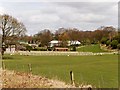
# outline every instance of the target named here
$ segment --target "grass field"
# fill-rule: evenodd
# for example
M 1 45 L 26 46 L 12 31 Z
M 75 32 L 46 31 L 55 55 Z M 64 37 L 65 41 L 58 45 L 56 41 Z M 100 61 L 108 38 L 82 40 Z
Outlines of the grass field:
M 9 55 L 5 55 L 3 60 L 5 64 L 7 69 L 12 70 L 14 70 L 28 72 L 28 65 L 29 63 L 32 64 L 32 70 L 33 74 L 44 76 L 49 77 L 47 78 L 58 79 L 62 81 L 65 81 L 66 83 L 70 83 L 70 77 L 69 72 L 72 70 L 74 73 L 75 78 L 75 82 L 80 84 L 82 83 L 86 84 L 90 84 L 96 87 L 109 88 L 118 87 L 118 56 L 116 55 L 112 55 L 94 56 L 25 56 L 15 55 L 11 56 Z
M 85 45 L 87 46 L 77 48 L 77 51 L 88 52 L 95 52 L 93 53 L 100 52 L 105 52 L 105 51 L 101 49 L 99 44 L 95 44 L 97 45 Z

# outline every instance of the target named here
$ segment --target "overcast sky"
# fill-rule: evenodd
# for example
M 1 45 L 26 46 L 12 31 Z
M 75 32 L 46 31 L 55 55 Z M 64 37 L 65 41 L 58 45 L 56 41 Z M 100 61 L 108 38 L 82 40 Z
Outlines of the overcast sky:
M 23 22 L 27 29 L 27 34 L 30 35 L 36 34 L 38 32 L 45 29 L 49 29 L 54 32 L 56 30 L 61 27 L 68 28 L 77 28 L 80 30 L 94 30 L 100 27 L 101 26 L 112 26 L 117 27 L 118 25 L 118 3 L 116 2 L 32 2 L 29 1 L 25 2 L 24 1 L 16 2 L 15 1 L 11 2 L 4 1 L 0 3 L 0 14 L 6 13 L 16 18 L 20 21 Z

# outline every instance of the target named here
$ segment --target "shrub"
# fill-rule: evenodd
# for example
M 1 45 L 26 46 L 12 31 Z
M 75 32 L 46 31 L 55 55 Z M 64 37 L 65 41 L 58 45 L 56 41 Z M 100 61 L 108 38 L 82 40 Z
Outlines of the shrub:
M 76 47 L 74 46 L 73 46 L 71 51 L 76 51 Z
M 34 48 L 33 51 L 41 51 L 37 48 Z
M 117 47 L 120 51 L 120 44 L 118 44 Z
M 102 45 L 103 44 L 106 44 L 107 38 L 103 37 L 101 40 Z
M 39 50 L 41 51 L 47 51 L 47 49 L 46 48 L 42 48 L 42 49 Z
M 111 43 L 111 47 L 114 49 L 116 49 L 118 44 L 118 41 L 117 40 L 113 40 Z
M 107 40 L 106 45 L 109 46 L 111 42 L 110 40 Z
M 47 51 L 47 48 L 41 47 L 37 47 L 32 50 L 36 51 Z
M 26 45 L 26 50 L 31 51 L 33 48 L 32 47 L 28 45 L 27 47 Z
M 52 48 L 50 47 L 46 48 L 49 50 L 47 51 L 52 51 Z

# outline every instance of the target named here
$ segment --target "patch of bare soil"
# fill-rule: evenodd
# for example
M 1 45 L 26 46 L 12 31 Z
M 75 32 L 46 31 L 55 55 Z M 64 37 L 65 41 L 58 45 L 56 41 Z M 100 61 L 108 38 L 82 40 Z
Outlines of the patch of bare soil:
M 13 71 L 5 70 L 0 70 L 1 74 L 0 73 L 0 77 L 2 77 L 2 85 L 0 82 L 0 87 L 5 88 L 77 88 L 74 86 L 70 85 L 66 85 L 65 82 L 60 81 L 58 80 L 54 80 L 39 76 L 30 74 L 30 73 L 17 72 Z M 88 88 L 93 86 L 90 85 L 83 85 L 79 86 L 79 88 Z

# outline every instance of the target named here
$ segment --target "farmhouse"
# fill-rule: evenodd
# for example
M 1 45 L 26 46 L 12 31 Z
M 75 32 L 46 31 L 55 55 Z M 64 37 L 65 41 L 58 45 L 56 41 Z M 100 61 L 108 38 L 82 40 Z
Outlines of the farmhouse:
M 55 47 L 60 46 L 60 42 L 62 42 L 57 40 L 54 40 L 50 41 L 49 45 L 50 43 L 50 47 Z
M 68 41 L 68 46 L 75 45 L 80 45 L 82 43 L 76 40 L 74 41 Z

